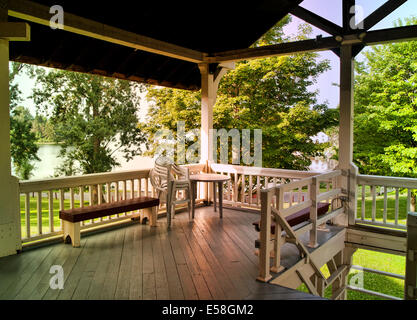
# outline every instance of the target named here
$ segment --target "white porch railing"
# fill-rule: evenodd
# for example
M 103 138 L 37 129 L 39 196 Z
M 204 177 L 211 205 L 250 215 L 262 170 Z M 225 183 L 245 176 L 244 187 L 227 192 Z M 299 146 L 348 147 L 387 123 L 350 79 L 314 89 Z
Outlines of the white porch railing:
M 99 174 L 20 182 L 21 202 L 22 242 L 25 243 L 59 235 L 62 233 L 61 222 L 58 216 L 58 210 L 92 205 L 93 192 L 100 193 L 96 196 L 99 201 L 113 202 L 143 195 L 155 195 L 154 191 L 148 178 L 149 169 L 141 170 Z M 358 175 L 356 179 L 357 185 L 357 197 L 359 205 L 355 223 L 400 229 L 406 229 L 406 213 L 410 211 L 411 199 L 411 191 L 417 188 L 417 179 L 387 177 Z M 229 176 L 231 180 L 224 185 L 224 204 L 233 207 L 260 210 L 261 206 L 261 190 L 267 189 L 319 175 L 318 172 L 249 167 L 234 165 L 210 164 L 210 171 Z M 284 202 L 291 206 L 310 199 L 310 186 L 304 188 L 300 186 L 285 193 Z M 84 222 L 81 229 L 86 229 L 131 218 L 132 213 Z M 206 165 L 186 165 L 190 170 L 190 174 L 206 171 Z M 197 202 L 207 200 L 202 183 L 197 186 Z M 330 191 L 331 182 L 321 182 L 321 191 Z M 272 196 L 272 201 L 276 204 L 276 198 Z
M 58 216 L 59 210 L 93 205 L 95 197 L 100 205 L 104 199 L 105 202 L 115 202 L 140 196 L 141 195 L 149 196 L 154 194 L 148 178 L 149 169 L 143 169 L 144 170 L 108 173 L 59 178 L 31 181 L 24 181 L 20 182 L 21 203 L 23 202 L 23 207 L 21 208 L 22 222 L 22 242 L 25 243 L 51 237 L 62 234 L 62 223 Z M 85 229 L 108 223 L 131 218 L 133 213 L 128 213 L 82 222 L 82 229 Z
M 140 196 L 154 196 L 155 194 L 148 177 L 150 168 L 142 170 L 97 174 L 20 182 L 21 204 L 20 212 L 22 224 L 22 243 L 26 243 L 62 235 L 62 223 L 58 216 L 59 210 L 68 209 L 92 205 L 94 196 L 99 202 L 115 202 Z M 232 178 L 224 187 L 224 204 L 239 208 L 247 208 L 260 209 L 260 191 L 266 188 L 316 175 L 316 172 L 248 167 L 232 165 L 212 164 L 211 171 L 227 175 Z M 129 213 L 83 222 L 81 228 L 83 230 L 124 220 L 128 221 L 136 213 Z M 301 201 L 307 198 L 308 190 L 299 189 L 289 194 L 287 200 L 290 204 Z M 203 164 L 187 165 L 191 174 L 205 172 L 207 167 Z M 206 200 L 203 184 L 197 184 L 197 203 Z
M 275 187 L 282 184 L 296 181 L 321 174 L 317 172 L 266 168 L 241 166 L 237 165 L 211 164 L 211 170 L 216 173 L 226 175 L 231 179 L 224 186 L 224 192 L 223 203 L 232 207 L 261 209 L 261 190 Z M 292 191 L 286 196 L 286 202 L 290 203 L 303 201 L 303 199 L 307 197 L 308 191 L 300 189 Z
M 24 244 L 35 241 L 51 238 L 62 234 L 62 222 L 59 218 L 59 210 L 93 205 L 95 196 L 99 204 L 103 202 L 115 202 L 141 196 L 155 196 L 155 191 L 149 180 L 149 168 L 140 170 L 106 173 L 28 181 L 19 182 L 21 205 L 20 213 L 22 224 L 22 243 Z M 117 222 L 129 221 L 136 213 L 132 212 L 82 222 L 81 230 L 102 226 Z M 188 165 L 191 174 L 200 172 L 205 170 L 205 165 Z M 202 188 L 197 185 L 197 203 L 202 201 Z
M 360 207 L 358 204 L 358 211 L 356 219 L 356 223 L 405 230 L 407 229 L 406 222 L 407 213 L 411 211 L 411 194 L 412 190 L 417 189 L 417 179 L 393 177 L 362 175 L 358 175 L 357 180 L 357 199 L 360 200 Z

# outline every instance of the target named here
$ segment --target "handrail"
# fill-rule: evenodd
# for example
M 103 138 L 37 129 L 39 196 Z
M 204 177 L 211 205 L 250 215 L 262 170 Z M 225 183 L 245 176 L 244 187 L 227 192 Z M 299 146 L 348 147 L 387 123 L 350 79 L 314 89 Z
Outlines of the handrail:
M 357 178 L 357 183 L 360 185 L 364 184 L 370 186 L 384 186 L 400 188 L 404 188 L 417 189 L 417 179 L 413 178 L 395 177 L 382 176 L 368 175 L 364 175 L 360 174 Z
M 19 182 L 20 192 L 22 193 L 43 191 L 46 190 L 66 188 L 77 187 L 83 185 L 96 184 L 100 184 L 112 181 L 119 181 L 132 179 L 132 177 L 137 178 L 147 178 L 149 174 L 150 168 L 144 169 L 105 173 L 88 174 L 86 175 L 64 177 L 45 179 L 37 180 L 21 181 Z
M 302 179 L 308 177 L 315 176 L 320 174 L 321 172 L 292 170 L 271 168 L 254 167 L 242 166 L 238 165 L 220 164 L 212 163 L 210 166 L 213 171 L 217 172 L 232 173 L 248 175 L 259 176 L 264 176 L 280 178 L 297 179 Z

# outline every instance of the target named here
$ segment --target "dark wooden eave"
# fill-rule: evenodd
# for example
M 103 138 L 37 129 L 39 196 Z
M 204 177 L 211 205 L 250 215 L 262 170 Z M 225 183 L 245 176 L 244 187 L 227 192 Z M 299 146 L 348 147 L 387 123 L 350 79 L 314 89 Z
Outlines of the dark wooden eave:
M 212 0 L 210 5 L 203 10 L 188 1 L 178 1 L 166 3 L 152 2 L 141 2 L 138 9 L 128 0 L 119 0 L 117 7 L 101 1 L 62 0 L 58 3 L 54 0 L 9 0 L 9 21 L 31 21 L 31 42 L 10 42 L 10 60 L 62 69 L 82 72 L 170 87 L 193 90 L 198 90 L 201 86 L 201 78 L 198 63 L 207 63 L 216 64 L 223 62 L 315 51 L 331 50 L 338 55 L 343 44 L 353 45 L 353 55 L 359 53 L 365 46 L 398 41 L 417 39 L 417 26 L 410 26 L 371 31 L 369 30 L 385 17 L 408 0 L 389 0 L 363 20 L 364 29 L 356 29 L 349 25 L 353 16 L 350 9 L 356 0 L 343 0 L 343 22 L 340 26 L 300 6 L 303 0 L 266 0 L 254 2 L 249 6 L 244 6 L 240 1 L 234 0 L 228 1 Z M 332 37 L 318 37 L 314 39 L 285 43 L 269 46 L 251 48 L 249 47 L 288 13 L 293 14 L 328 33 Z M 56 4 L 61 4 L 66 13 L 65 30 L 52 30 L 49 26 L 49 7 Z
M 216 52 L 249 47 L 288 13 L 290 9 L 299 4 L 302 0 L 287 2 L 283 0 L 270 0 L 258 1 L 246 6 L 236 0 L 226 1 L 214 0 L 203 10 L 192 1 L 142 2 L 135 6 L 133 1 L 119 0 L 116 5 L 102 1 L 58 0 L 9 0 L 9 20 L 19 21 L 25 20 L 30 22 L 32 29 L 32 38 L 30 42 L 12 42 L 10 48 L 10 60 L 68 70 L 84 72 L 177 88 L 195 90 L 199 89 L 201 84 L 200 74 L 197 63 L 203 61 L 203 55 L 210 55 Z M 65 24 L 69 24 L 69 31 L 53 30 L 48 27 L 49 7 L 57 4 L 63 7 L 67 18 Z M 147 38 L 155 42 L 149 48 L 141 49 L 141 41 L 146 44 Z M 106 35 L 100 25 L 105 24 L 104 30 L 110 30 Z M 95 33 L 96 37 L 90 37 L 91 33 Z M 180 54 L 176 56 L 177 48 Z

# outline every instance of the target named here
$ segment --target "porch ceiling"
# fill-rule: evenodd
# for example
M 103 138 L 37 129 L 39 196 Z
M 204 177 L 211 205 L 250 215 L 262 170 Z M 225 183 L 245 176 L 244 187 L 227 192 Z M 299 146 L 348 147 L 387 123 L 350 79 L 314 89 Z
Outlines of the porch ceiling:
M 141 1 L 139 5 L 132 5 L 132 1 L 119 0 L 117 6 L 111 2 L 70 0 L 35 0 L 31 2 L 47 6 L 59 4 L 64 8 L 65 13 L 69 13 L 114 27 L 186 48 L 209 54 L 220 52 L 247 48 L 252 44 L 302 1 L 272 0 L 256 1 L 247 6 L 236 0 L 227 1 L 213 0 L 204 7 L 190 1 L 172 1 L 164 3 L 157 1 Z M 199 89 L 201 84 L 200 72 L 196 63 L 181 60 L 114 44 L 61 30 L 53 30 L 47 26 L 31 23 L 31 42 L 10 42 L 10 60 L 68 70 L 78 71 L 185 89 Z M 9 17 L 10 22 L 20 19 Z

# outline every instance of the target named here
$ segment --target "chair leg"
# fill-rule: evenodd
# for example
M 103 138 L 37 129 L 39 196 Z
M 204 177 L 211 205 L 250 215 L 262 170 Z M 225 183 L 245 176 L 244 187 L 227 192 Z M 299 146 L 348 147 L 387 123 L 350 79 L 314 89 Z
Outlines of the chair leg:
M 174 181 L 172 186 L 170 199 L 171 213 L 171 219 L 175 219 L 175 202 L 177 198 L 176 195 L 177 191 L 176 189 L 176 185 Z

